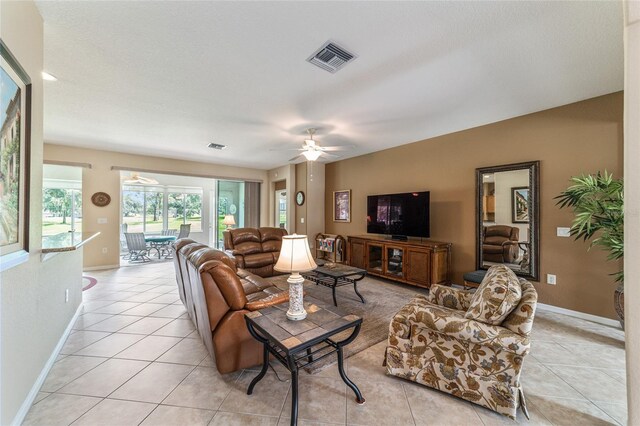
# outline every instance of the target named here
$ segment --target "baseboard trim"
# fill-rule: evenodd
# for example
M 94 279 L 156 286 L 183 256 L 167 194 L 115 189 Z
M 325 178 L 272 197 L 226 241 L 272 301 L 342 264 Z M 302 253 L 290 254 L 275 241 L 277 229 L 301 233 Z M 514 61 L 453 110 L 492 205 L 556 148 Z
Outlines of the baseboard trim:
M 80 315 L 83 305 L 81 302 L 54 349 L 50 357 L 44 366 L 26 398 L 22 404 L 11 425 L 17 426 L 22 424 L 38 393 L 57 358 L 79 315 Z
M 558 313 L 582 319 L 598 323 L 603 325 L 615 327 L 621 329 L 619 321 L 608 318 L 598 316 L 594 315 L 571 310 L 551 305 L 541 303 L 537 303 L 537 308 L 546 311 Z
M 94 271 L 110 269 L 119 268 L 120 266 L 120 264 L 116 264 L 112 265 L 106 265 L 90 267 L 83 267 L 83 271 Z

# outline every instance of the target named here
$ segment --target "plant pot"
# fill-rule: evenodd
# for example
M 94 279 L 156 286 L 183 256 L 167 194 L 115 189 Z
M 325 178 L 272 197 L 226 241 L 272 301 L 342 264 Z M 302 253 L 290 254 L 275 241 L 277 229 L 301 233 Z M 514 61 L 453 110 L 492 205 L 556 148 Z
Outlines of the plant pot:
M 614 293 L 614 306 L 617 314 L 619 318 L 620 323 L 624 331 L 624 286 L 621 282 L 616 289 Z

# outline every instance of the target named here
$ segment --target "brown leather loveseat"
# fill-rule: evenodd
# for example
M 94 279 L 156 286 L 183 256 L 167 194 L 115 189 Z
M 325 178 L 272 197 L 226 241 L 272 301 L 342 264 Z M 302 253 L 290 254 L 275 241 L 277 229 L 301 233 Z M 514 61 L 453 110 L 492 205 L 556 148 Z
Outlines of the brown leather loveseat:
M 288 234 L 285 229 L 270 227 L 262 227 L 260 228 L 241 228 L 224 231 L 224 248 L 226 252 L 236 259 L 238 267 L 246 270 L 262 277 L 268 277 L 279 274 L 273 268 L 278 259 L 282 242 L 282 237 Z
M 174 263 L 180 296 L 200 336 L 216 364 L 217 369 L 222 374 L 261 364 L 263 360 L 263 347 L 248 332 L 244 317 L 246 313 L 288 301 L 288 293 L 279 289 L 264 279 L 251 273 L 236 268 L 235 261 L 219 250 L 186 239 L 175 242 Z
M 519 248 L 518 244 L 519 236 L 519 228 L 503 225 L 495 225 L 493 226 L 487 226 L 483 228 L 484 235 L 482 249 L 482 259 L 485 261 L 501 263 L 515 263 L 519 255 Z

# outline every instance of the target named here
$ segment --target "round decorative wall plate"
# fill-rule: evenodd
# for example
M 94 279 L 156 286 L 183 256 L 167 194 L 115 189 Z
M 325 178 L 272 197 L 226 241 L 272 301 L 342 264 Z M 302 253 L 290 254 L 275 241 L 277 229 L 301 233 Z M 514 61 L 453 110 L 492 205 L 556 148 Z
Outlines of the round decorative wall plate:
M 111 201 L 111 198 L 107 193 L 103 192 L 97 192 L 92 195 L 91 200 L 93 204 L 99 207 L 103 207 L 108 205 Z
M 304 204 L 305 200 L 305 195 L 303 191 L 298 191 L 296 194 L 296 203 L 298 206 L 302 206 Z

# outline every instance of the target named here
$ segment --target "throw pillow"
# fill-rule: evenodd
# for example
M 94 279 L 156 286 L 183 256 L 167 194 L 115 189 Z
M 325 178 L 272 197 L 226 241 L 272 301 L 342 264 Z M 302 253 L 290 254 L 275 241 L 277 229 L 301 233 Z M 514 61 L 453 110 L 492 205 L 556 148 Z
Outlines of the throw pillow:
M 480 285 L 471 299 L 468 311 L 465 315 L 466 318 L 475 320 L 492 325 L 500 325 L 519 303 L 522 291 L 518 278 L 511 269 L 503 265 L 495 265 L 490 268 Z

